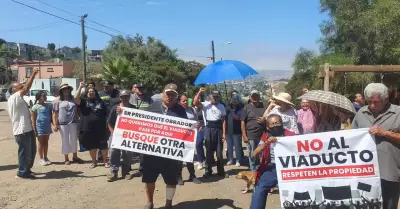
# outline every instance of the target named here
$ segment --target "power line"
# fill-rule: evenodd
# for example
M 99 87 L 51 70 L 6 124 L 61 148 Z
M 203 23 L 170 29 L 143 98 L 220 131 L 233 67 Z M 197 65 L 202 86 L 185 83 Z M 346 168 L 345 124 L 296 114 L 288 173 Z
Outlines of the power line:
M 71 15 L 79 17 L 81 16 L 78 15 L 65 10 L 49 4 L 40 0 L 35 0 L 40 3 L 41 3 L 50 7 L 58 10 Z M 107 26 L 92 20 L 87 19 L 89 20 L 88 21 L 103 27 L 108 29 L 114 32 L 120 33 L 122 34 L 129 35 L 131 35 L 124 32 L 118 30 Z
M 56 26 L 60 25 L 58 24 L 64 21 L 57 21 L 57 22 L 42 24 L 43 25 L 39 25 L 23 28 L 14 29 L 4 30 L 0 30 L 0 32 L 14 32 L 25 31 L 35 29 L 48 28 Z
M 15 0 L 10 0 L 12 1 L 19 4 L 32 9 L 49 15 L 63 20 L 77 25 L 81 25 L 79 23 L 75 22 L 59 16 L 53 14 L 36 8 L 25 4 Z M 86 28 L 105 34 L 113 37 L 116 36 L 109 33 L 96 29 L 91 27 L 85 26 Z

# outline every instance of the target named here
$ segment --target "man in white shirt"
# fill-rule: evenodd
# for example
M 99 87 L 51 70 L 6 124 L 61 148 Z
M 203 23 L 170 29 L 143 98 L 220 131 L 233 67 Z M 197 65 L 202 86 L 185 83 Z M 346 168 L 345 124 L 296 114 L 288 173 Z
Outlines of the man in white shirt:
M 34 160 L 36 153 L 36 146 L 35 135 L 32 127 L 31 116 L 28 104 L 24 101 L 23 97 L 29 90 L 36 75 L 38 74 L 39 70 L 35 69 L 27 82 L 24 86 L 19 83 L 13 83 L 10 87 L 11 95 L 8 101 L 8 113 L 11 119 L 13 134 L 18 145 L 18 163 L 19 165 L 17 175 L 18 177 L 28 179 L 34 179 L 35 177 L 31 169 L 33 166 Z
M 205 173 L 203 177 L 206 178 L 210 177 L 212 174 L 212 166 L 214 158 L 214 152 L 218 153 L 217 154 L 217 171 L 219 176 L 226 177 L 225 175 L 223 160 L 223 144 L 226 138 L 226 120 L 225 122 L 226 111 L 224 105 L 220 103 L 220 95 L 219 91 L 213 91 L 210 96 L 210 101 L 204 102 L 199 102 L 201 95 L 205 90 L 205 88 L 200 88 L 200 91 L 198 92 L 193 100 L 193 106 L 197 106 L 197 107 L 202 109 L 205 122 L 204 136 L 206 143 L 206 157 L 207 167 Z

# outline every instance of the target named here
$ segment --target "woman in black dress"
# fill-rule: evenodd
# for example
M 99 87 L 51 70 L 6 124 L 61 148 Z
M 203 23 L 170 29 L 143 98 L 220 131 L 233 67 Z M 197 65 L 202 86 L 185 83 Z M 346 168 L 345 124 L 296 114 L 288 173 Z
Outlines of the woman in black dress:
M 85 149 L 89 151 L 92 161 L 91 169 L 97 166 L 97 151 L 101 150 L 103 156 L 103 160 L 105 167 L 109 168 L 108 159 L 108 147 L 106 135 L 106 108 L 104 103 L 99 96 L 96 90 L 90 87 L 86 89 L 85 94 L 80 96 L 81 89 L 86 85 L 83 83 L 81 83 L 75 95 L 74 99 L 77 106 L 78 106 L 81 113 L 80 140 L 79 138 L 80 143 Z

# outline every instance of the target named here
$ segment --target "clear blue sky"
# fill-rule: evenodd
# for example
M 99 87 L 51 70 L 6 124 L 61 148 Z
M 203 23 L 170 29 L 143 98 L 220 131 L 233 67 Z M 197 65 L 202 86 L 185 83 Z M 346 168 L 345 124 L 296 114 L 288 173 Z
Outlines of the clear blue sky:
M 211 61 L 205 57 L 210 56 L 210 41 L 214 39 L 217 60 L 222 59 L 236 59 L 244 61 L 259 70 L 267 69 L 272 70 L 286 70 L 291 68 L 291 63 L 296 52 L 301 46 L 312 49 L 318 50 L 316 41 L 320 36 L 319 24 L 327 17 L 323 14 L 319 14 L 319 0 L 253 0 L 249 1 L 229 0 L 153 0 L 149 1 L 143 0 L 40 0 L 75 14 L 80 15 L 87 13 L 89 19 L 119 30 L 128 34 L 134 34 L 138 33 L 144 36 L 152 36 L 179 50 L 180 57 L 186 60 L 196 60 L 205 64 Z M 15 3 L 10 0 L 2 0 L 2 8 L 0 14 L 0 37 L 8 41 L 21 42 L 45 46 L 50 42 L 56 43 L 56 45 L 81 46 L 81 26 L 66 22 Z M 101 49 L 105 47 L 111 36 L 87 29 L 88 40 L 87 44 L 90 49 Z M 33 0 L 18 0 L 18 1 L 77 22 L 79 18 L 52 8 Z M 88 22 L 88 26 L 113 34 L 117 33 Z M 231 45 L 222 45 L 229 41 Z M 43 26 L 36 28 L 30 28 L 35 26 Z

